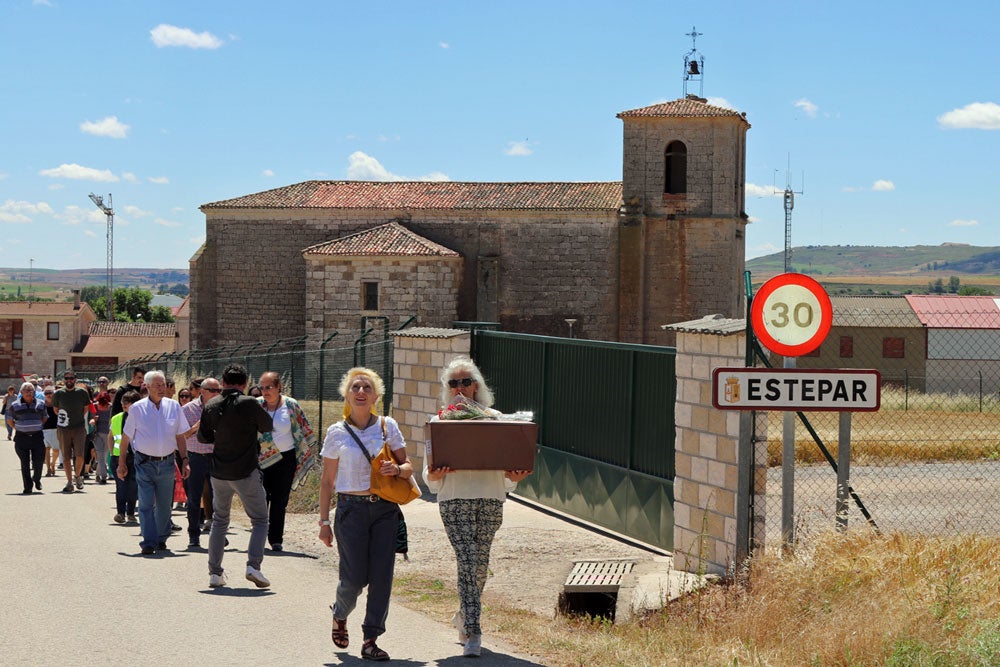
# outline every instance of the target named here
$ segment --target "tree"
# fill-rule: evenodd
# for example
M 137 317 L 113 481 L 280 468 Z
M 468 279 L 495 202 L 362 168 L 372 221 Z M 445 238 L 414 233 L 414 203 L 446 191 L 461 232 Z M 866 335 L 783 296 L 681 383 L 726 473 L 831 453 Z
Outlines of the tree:
M 115 321 L 130 322 L 140 321 L 151 322 L 173 322 L 174 320 L 169 308 L 163 307 L 150 308 L 152 295 L 149 291 L 139 287 L 119 287 L 114 290 L 114 301 Z M 87 286 L 81 289 L 81 300 L 87 302 L 99 317 L 106 315 L 107 310 L 106 297 L 106 288 L 100 285 L 95 286 Z
M 959 291 L 960 285 L 960 278 L 956 276 L 950 276 L 949 281 L 949 286 L 948 291 L 953 294 L 955 294 Z
M 169 323 L 175 321 L 170 308 L 163 306 L 153 306 L 151 309 L 148 321 L 150 322 Z

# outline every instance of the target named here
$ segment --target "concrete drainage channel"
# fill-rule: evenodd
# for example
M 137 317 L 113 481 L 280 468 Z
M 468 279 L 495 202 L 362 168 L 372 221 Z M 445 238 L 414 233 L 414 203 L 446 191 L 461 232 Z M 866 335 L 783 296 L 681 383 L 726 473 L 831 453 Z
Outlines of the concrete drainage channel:
M 588 615 L 594 618 L 605 618 L 613 621 L 628 621 L 635 613 L 662 608 L 667 602 L 699 588 L 716 577 L 702 576 L 674 570 L 672 556 L 660 556 L 648 562 L 639 563 L 633 560 L 574 561 L 559 598 L 558 608 L 561 613 L 569 615 Z

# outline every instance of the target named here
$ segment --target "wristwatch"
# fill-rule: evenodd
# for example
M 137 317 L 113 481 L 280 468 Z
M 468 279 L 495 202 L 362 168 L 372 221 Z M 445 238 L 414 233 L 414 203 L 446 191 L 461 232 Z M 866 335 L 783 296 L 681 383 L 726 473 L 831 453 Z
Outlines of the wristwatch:
M 319 525 L 322 526 L 330 526 L 332 525 L 330 520 L 328 519 L 324 519 L 319 521 Z

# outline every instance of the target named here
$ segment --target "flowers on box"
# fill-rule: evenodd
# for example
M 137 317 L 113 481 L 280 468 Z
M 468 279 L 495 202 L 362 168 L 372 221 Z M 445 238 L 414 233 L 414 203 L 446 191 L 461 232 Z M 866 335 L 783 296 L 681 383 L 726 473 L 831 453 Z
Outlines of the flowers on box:
M 442 420 L 458 420 L 483 419 L 496 420 L 499 414 L 474 400 L 458 394 L 450 404 L 439 411 L 437 416 Z

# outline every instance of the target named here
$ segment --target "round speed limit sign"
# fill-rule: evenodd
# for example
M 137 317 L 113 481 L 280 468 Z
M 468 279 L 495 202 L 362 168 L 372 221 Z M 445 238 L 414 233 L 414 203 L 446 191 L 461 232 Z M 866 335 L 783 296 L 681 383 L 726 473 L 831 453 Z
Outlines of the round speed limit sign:
M 802 274 L 786 273 L 774 277 L 763 284 L 754 297 L 751 308 L 751 323 L 754 332 L 762 344 L 771 351 L 786 357 L 795 357 L 807 354 L 817 349 L 828 334 L 832 325 L 833 309 L 829 297 L 822 286 L 815 280 Z

